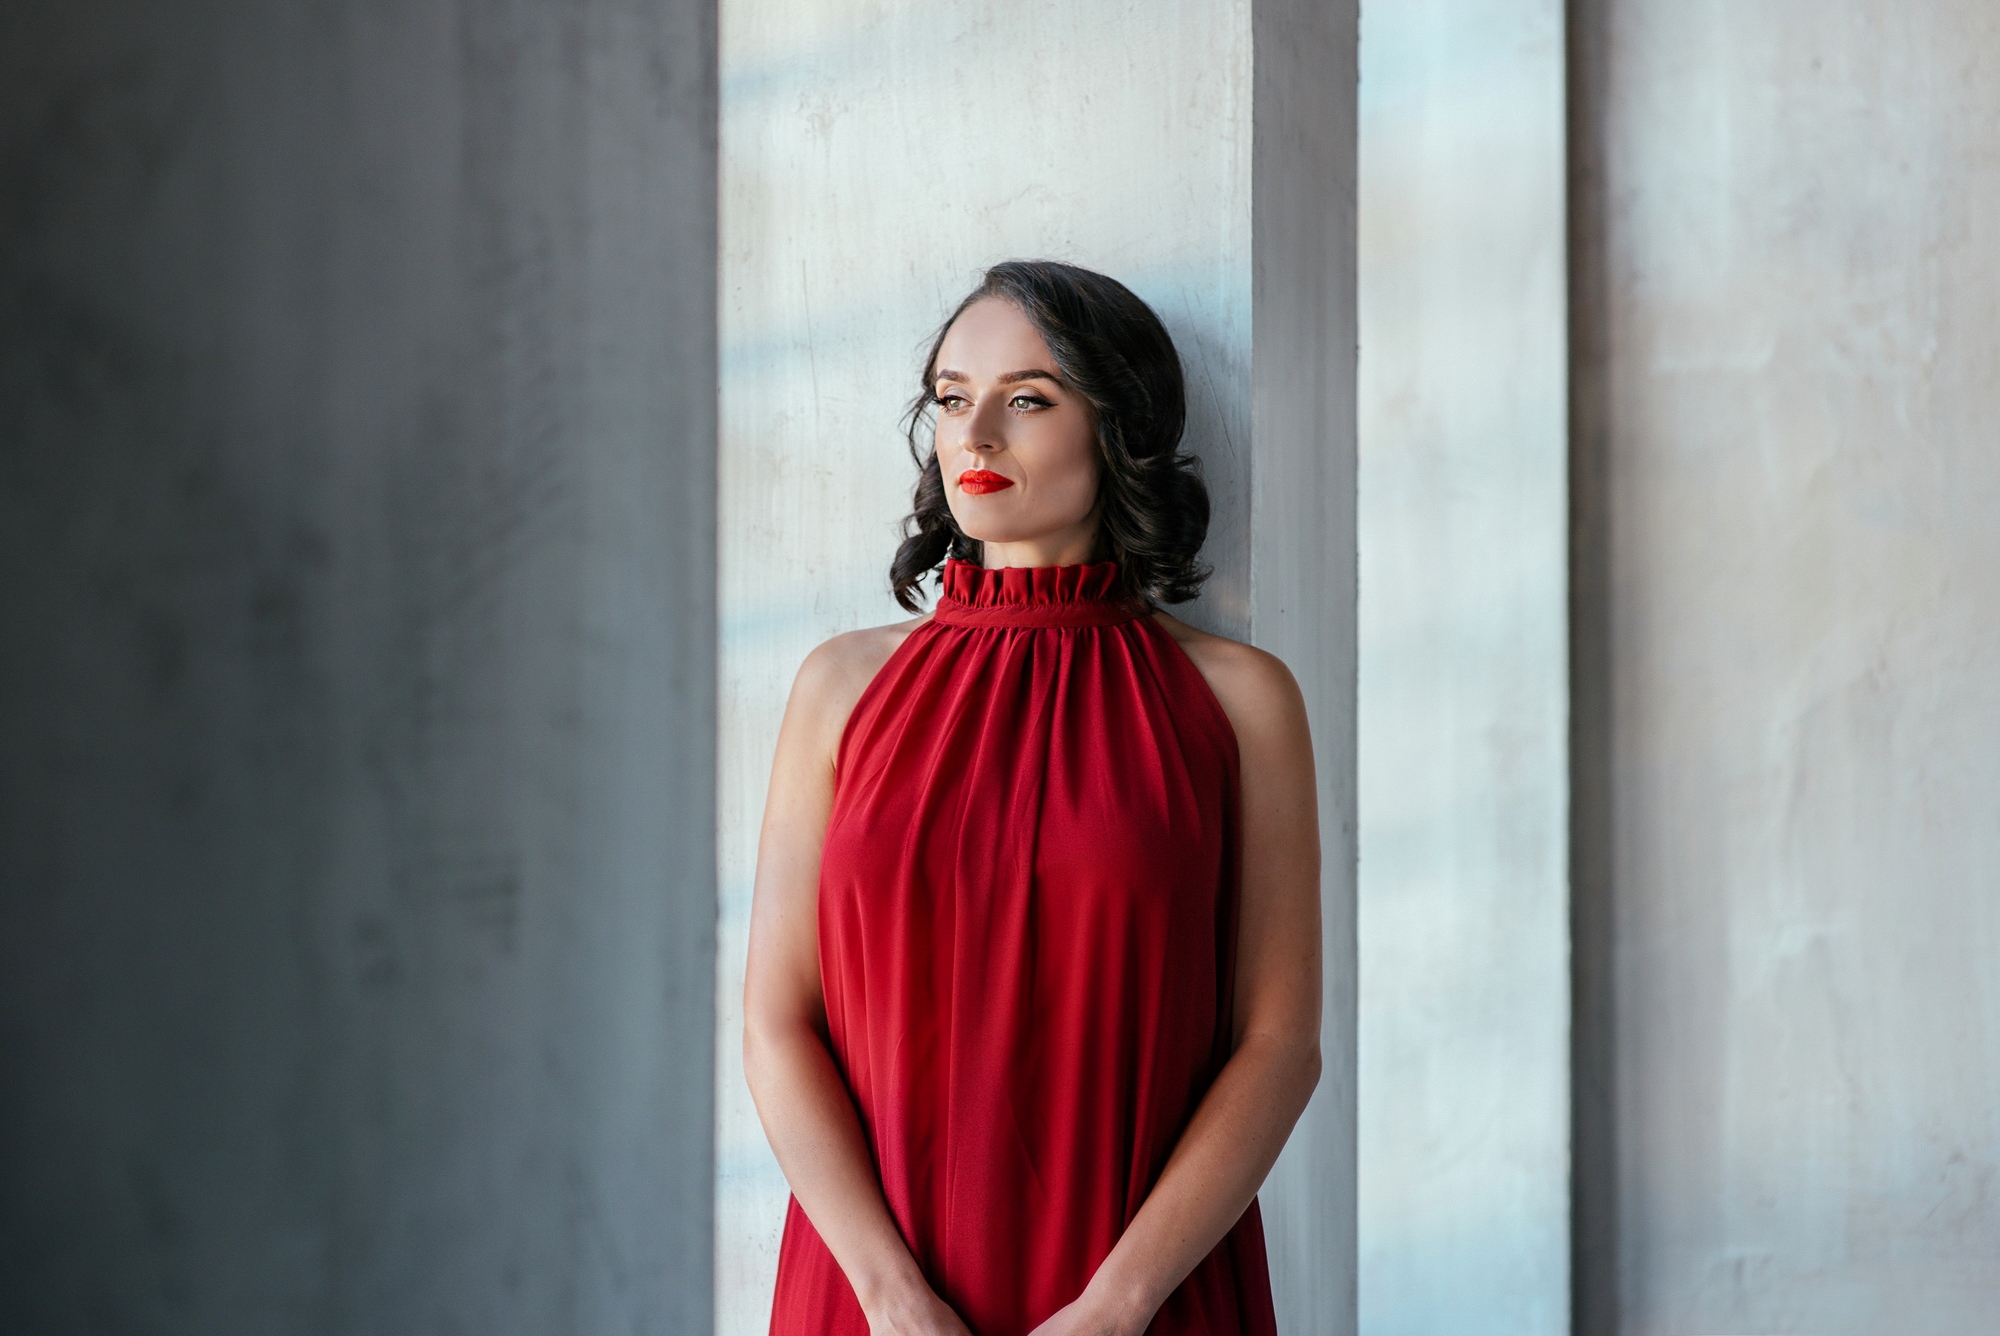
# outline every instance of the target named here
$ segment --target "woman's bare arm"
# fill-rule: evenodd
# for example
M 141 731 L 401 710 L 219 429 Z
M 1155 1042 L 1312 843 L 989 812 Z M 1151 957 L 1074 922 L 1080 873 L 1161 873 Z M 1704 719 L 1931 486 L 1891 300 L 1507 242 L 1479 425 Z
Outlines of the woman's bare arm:
M 838 637 L 813 652 L 799 672 L 781 727 L 758 853 L 745 988 L 744 1068 L 763 1126 L 793 1193 L 855 1290 L 874 1332 L 916 1336 L 965 1336 L 965 1327 L 930 1289 L 889 1213 L 851 1096 L 831 1057 L 818 957 L 817 904 L 821 851 L 832 802 L 836 749 L 847 718 L 866 684 L 911 628 L 908 624 Z
M 1320 1073 L 1321 952 L 1316 782 L 1303 698 L 1285 665 L 1264 652 L 1202 633 L 1164 616 L 1159 621 L 1183 645 L 1214 691 L 1237 734 L 1240 755 L 1243 853 L 1232 1055 L 1201 1102 L 1144 1204 L 1078 1300 L 1037 1329 L 1038 1336 L 1137 1336 L 1184 1278 L 1218 1243 L 1251 1203 L 1311 1095 Z

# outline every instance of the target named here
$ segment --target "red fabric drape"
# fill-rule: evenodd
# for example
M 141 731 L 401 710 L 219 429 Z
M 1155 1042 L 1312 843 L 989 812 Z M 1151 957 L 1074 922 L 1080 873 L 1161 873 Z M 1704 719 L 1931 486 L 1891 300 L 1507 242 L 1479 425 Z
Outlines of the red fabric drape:
M 819 888 L 820 961 L 833 1052 L 859 1110 L 890 1211 L 934 1287 L 978 1336 L 1020 1336 L 1078 1296 L 1138 1209 L 1229 1050 L 1237 888 L 1237 754 L 1233 730 L 1196 667 L 1142 607 L 1115 596 L 1116 564 L 991 571 L 951 561 L 933 619 L 908 636 L 859 699 L 842 740 Z M 1164 1306 L 1150 1330 L 1160 1336 L 1264 1336 L 1275 1331 L 1260 1219 L 1255 1203 Z M 794 1198 L 785 1223 L 771 1331 L 776 1336 L 866 1336 L 868 1328 L 846 1279 Z

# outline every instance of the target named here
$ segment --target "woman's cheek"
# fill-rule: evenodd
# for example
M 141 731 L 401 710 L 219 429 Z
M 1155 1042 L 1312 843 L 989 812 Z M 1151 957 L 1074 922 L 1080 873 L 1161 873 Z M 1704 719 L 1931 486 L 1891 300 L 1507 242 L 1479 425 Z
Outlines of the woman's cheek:
M 1068 488 L 1072 507 L 1081 515 L 1088 512 L 1094 504 L 1100 483 L 1099 467 L 1096 455 L 1095 440 L 1086 442 L 1077 450 L 1069 472 L 1070 484 Z

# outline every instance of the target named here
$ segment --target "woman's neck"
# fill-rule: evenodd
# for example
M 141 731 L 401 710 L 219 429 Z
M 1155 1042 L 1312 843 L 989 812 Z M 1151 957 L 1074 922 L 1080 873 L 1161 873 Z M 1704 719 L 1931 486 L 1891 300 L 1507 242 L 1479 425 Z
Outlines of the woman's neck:
M 1086 522 L 1071 529 L 1027 539 L 1007 542 L 985 541 L 981 545 L 982 565 L 988 569 L 1049 567 L 1082 564 L 1104 559 L 1100 526 L 1094 513 Z

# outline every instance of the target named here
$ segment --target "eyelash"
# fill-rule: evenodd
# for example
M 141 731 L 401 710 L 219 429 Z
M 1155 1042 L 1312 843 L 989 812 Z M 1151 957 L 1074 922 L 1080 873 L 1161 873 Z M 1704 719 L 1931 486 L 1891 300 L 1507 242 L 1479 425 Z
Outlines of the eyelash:
M 1024 402 L 1034 409 L 1053 407 L 1053 402 L 1039 395 L 1031 394 L 1019 394 L 1009 399 L 1010 406 Z M 955 394 L 933 396 L 933 403 L 940 408 L 948 408 L 951 401 L 964 402 L 964 396 Z

